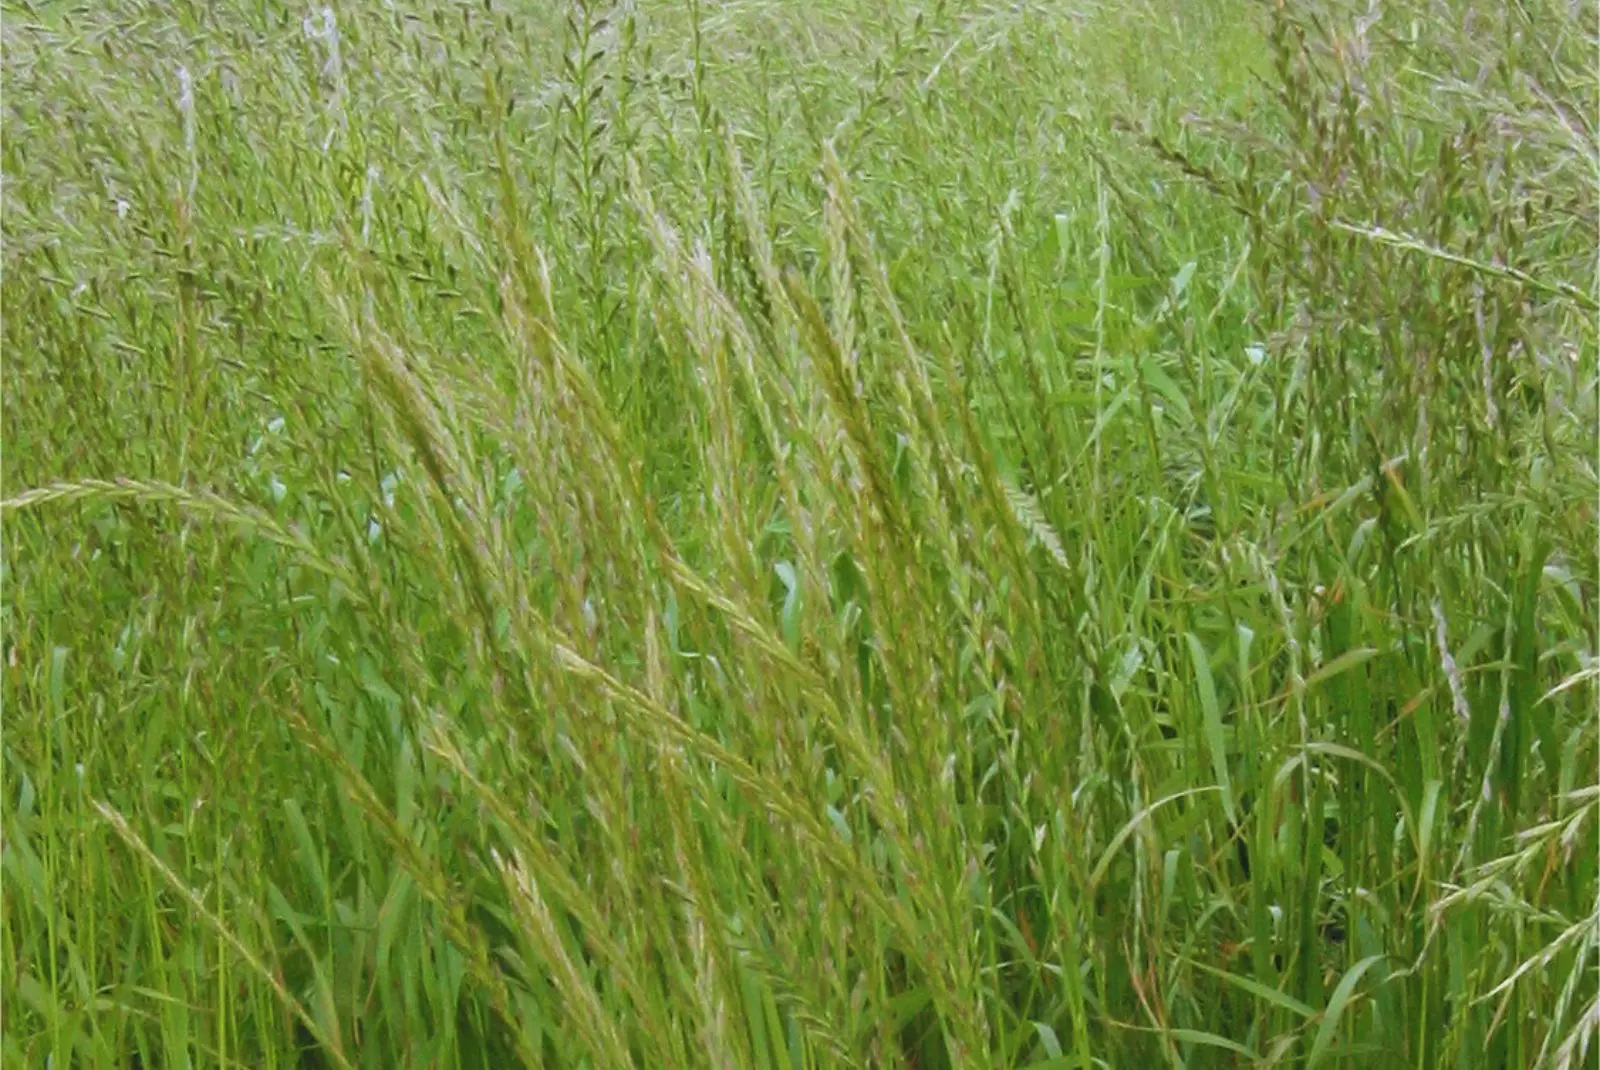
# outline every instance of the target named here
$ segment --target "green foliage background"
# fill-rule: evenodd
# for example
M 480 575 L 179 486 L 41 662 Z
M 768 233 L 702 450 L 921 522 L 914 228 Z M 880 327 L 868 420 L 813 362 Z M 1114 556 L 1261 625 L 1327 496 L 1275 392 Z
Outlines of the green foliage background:
M 0 169 L 4 419 L 1 1059 L 16 1067 L 694 1067 L 1593 1066 L 1597 1003 L 1596 462 L 1597 10 L 1588 2 L 1002 4 L 642 0 L 637 3 L 7 3 Z

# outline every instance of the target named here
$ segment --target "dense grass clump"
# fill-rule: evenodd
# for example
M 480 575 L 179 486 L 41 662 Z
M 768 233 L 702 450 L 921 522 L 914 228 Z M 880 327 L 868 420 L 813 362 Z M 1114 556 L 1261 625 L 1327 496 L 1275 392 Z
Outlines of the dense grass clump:
M 1596 613 L 1597 11 L 1566 0 L 1020 5 L 675 0 L 284 5 L 6 2 L 0 194 L 5 409 L 0 1061 L 21 1067 L 1469 1067 L 1592 1066 L 1600 1043 Z

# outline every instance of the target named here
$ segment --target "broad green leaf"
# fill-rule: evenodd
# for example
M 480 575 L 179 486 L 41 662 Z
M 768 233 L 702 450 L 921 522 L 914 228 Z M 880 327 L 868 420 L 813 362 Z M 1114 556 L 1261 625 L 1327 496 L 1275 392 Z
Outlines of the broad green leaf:
M 1315 671 L 1306 677 L 1305 684 L 1308 691 L 1317 685 L 1366 662 L 1379 652 L 1373 648 L 1356 648 L 1345 652 L 1318 667 Z
M 1207 786 L 1174 793 L 1164 797 L 1142 809 L 1121 828 L 1104 851 L 1089 879 L 1090 890 L 1096 887 L 1103 878 L 1121 847 L 1143 822 L 1158 809 L 1172 802 L 1185 798 L 1220 790 L 1214 786 Z
M 1219 704 L 1208 656 L 1198 637 L 1191 633 L 1186 633 L 1200 691 L 1205 733 L 1217 784 L 1222 793 L 1224 810 L 1231 824 L 1238 824 L 1229 774 L 1224 731 Z
M 1352 998 L 1363 975 L 1373 966 L 1384 959 L 1384 955 L 1378 954 L 1362 959 L 1348 970 L 1335 989 L 1323 1014 L 1322 1021 L 1309 1053 L 1307 1063 L 1307 1070 L 1315 1070 L 1328 1051 L 1337 1033 L 1339 1024 L 1346 1006 Z
M 1046 1023 L 1035 1021 L 1033 1025 L 1043 1047 L 1050 1058 L 1057 1059 L 1062 1056 L 1062 1048 L 1054 1029 Z
M 1213 1033 L 1185 1028 L 1174 1028 L 1167 1031 L 1171 1037 L 1183 1042 L 1221 1048 L 1244 1056 L 1255 1062 L 1261 1057 L 1251 1049 L 1237 1042 Z
M 1314 1017 L 1316 1012 L 1313 1008 L 1276 988 L 1263 984 L 1252 979 L 1190 959 L 1186 962 L 1194 968 L 1213 975 L 1242 990 L 1307 1019 Z

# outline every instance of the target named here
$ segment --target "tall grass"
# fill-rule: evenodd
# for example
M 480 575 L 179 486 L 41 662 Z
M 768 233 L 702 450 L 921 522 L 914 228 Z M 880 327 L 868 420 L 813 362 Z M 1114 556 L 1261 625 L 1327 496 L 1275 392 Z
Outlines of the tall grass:
M 1600 1030 L 1596 700 L 1596 10 L 1560 2 L 1222 5 L 599 4 L 8 4 L 0 209 L 5 406 L 1 1060 L 18 1066 L 415 1067 L 1591 1066 Z

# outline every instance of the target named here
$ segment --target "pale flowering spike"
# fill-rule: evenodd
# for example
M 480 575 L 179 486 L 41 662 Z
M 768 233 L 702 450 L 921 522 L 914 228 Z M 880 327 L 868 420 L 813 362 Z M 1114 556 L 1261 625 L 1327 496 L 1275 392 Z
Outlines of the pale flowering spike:
M 187 196 L 192 200 L 197 185 L 198 173 L 198 162 L 196 146 L 195 107 L 192 77 L 187 65 L 180 65 L 178 69 L 179 89 L 179 107 L 182 118 L 185 152 L 191 168 L 187 188 Z

